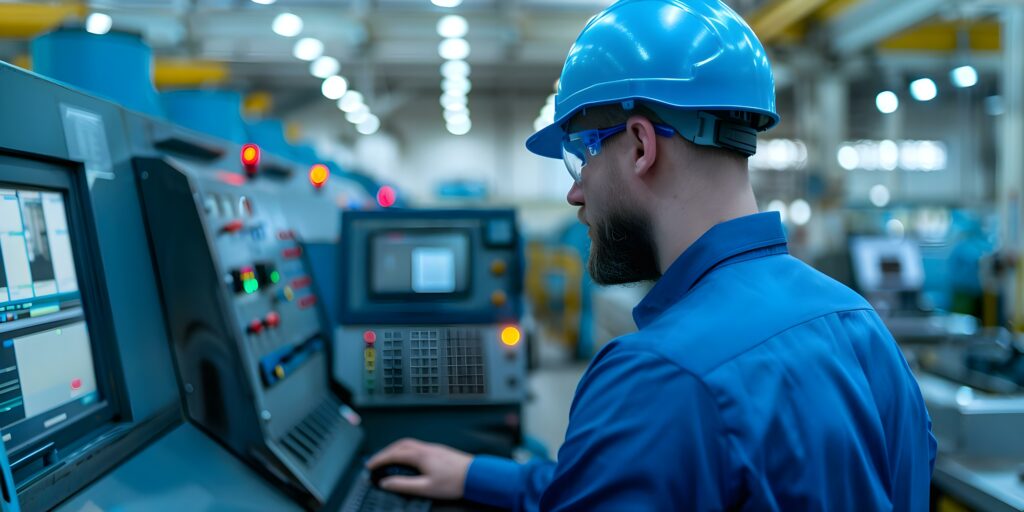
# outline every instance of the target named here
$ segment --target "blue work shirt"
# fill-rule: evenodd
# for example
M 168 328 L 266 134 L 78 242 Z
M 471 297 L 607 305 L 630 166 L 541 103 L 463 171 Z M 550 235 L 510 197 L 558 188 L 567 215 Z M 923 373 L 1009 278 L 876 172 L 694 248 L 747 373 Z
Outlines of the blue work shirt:
M 639 331 L 613 340 L 599 352 L 580 381 L 572 406 L 566 438 L 555 463 L 536 462 L 522 465 L 506 459 L 478 455 L 470 466 L 465 487 L 465 498 L 493 506 L 519 510 L 593 511 L 674 510 L 774 510 L 927 511 L 936 446 L 920 390 L 895 341 L 864 298 L 789 255 L 778 213 L 764 213 L 737 219 L 714 226 L 679 257 L 633 312 Z

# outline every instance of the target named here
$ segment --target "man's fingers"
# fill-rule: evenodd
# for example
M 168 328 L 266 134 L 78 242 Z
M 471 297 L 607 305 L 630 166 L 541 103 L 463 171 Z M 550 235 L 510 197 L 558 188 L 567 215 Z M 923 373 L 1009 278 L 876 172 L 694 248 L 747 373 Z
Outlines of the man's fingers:
M 390 445 L 370 458 L 366 465 L 372 469 L 383 465 L 392 464 L 404 464 L 418 466 L 422 455 L 422 445 L 415 441 L 407 440 L 402 440 Z
M 420 476 L 394 476 L 385 478 L 380 481 L 380 487 L 385 490 L 396 493 L 423 496 L 427 496 L 431 488 L 430 478 L 421 474 Z

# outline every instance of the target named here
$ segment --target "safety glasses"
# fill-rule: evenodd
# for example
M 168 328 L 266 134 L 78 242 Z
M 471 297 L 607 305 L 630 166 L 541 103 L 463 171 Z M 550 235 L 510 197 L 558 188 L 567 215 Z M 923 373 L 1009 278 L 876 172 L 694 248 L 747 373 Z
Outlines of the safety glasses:
M 623 123 L 609 128 L 587 130 L 571 133 L 564 136 L 562 144 L 563 161 L 570 175 L 576 183 L 581 183 L 583 169 L 587 164 L 588 159 L 600 154 L 603 141 L 626 130 L 627 123 Z M 676 132 L 672 127 L 658 124 L 653 124 L 656 134 L 666 137 L 672 137 Z

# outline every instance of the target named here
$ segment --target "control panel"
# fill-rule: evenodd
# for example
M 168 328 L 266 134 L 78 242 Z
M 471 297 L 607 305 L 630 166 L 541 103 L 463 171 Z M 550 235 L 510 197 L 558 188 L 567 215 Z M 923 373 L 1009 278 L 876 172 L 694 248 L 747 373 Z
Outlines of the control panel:
M 273 185 L 241 174 L 195 168 L 196 164 L 167 157 L 160 159 L 139 159 L 136 165 L 154 257 L 157 264 L 179 376 L 189 418 L 251 463 L 281 480 L 314 508 L 324 505 L 346 467 L 337 461 L 351 460 L 361 438 L 354 415 L 330 389 L 328 349 L 330 331 L 324 328 L 318 298 L 298 237 L 286 214 L 287 201 Z
M 521 301 L 520 247 L 513 210 L 417 210 L 409 211 L 345 212 L 342 221 L 342 275 L 349 277 L 342 285 L 342 326 L 336 330 L 335 377 L 352 390 L 359 406 L 391 406 L 517 404 L 525 397 L 526 354 L 518 321 Z

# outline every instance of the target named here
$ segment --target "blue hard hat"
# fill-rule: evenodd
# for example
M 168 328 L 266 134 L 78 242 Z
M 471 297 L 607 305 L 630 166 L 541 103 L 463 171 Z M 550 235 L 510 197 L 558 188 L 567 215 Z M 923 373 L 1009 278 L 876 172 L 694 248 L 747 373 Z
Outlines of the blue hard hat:
M 585 107 L 639 101 L 676 110 L 719 111 L 746 114 L 755 130 L 766 130 L 780 122 L 776 112 L 774 80 L 766 52 L 754 33 L 739 15 L 718 0 L 621 0 L 593 17 L 580 34 L 569 53 L 560 78 L 555 104 L 555 122 L 534 134 L 527 140 L 527 148 L 538 155 L 561 159 L 564 124 Z

